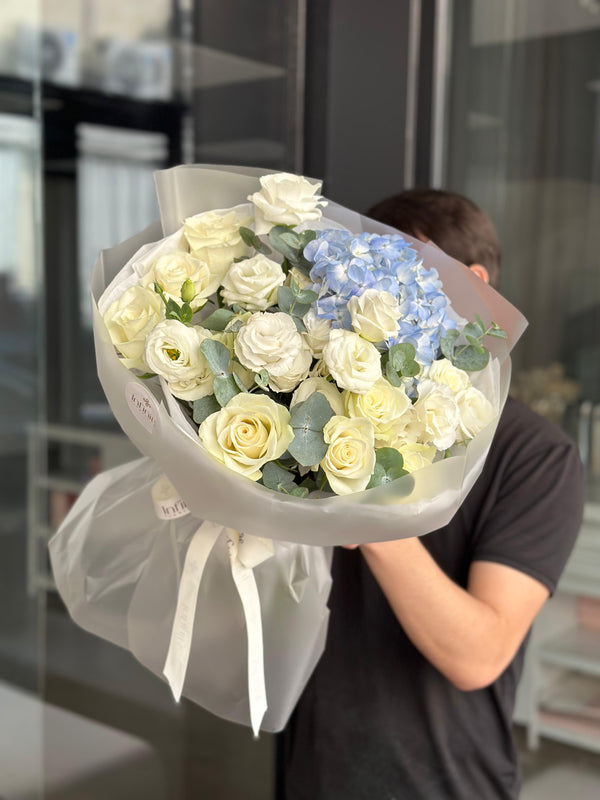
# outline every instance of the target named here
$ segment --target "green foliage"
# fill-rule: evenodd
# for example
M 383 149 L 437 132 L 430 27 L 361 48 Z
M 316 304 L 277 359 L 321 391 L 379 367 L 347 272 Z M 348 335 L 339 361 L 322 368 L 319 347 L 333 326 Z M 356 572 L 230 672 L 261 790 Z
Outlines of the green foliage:
M 239 230 L 240 235 L 244 243 L 249 247 L 254 248 L 257 252 L 267 256 L 272 253 L 271 248 L 265 243 L 250 229 L 242 226 Z
M 235 376 L 230 373 L 225 375 L 219 375 L 215 376 L 213 389 L 215 397 L 221 407 L 226 406 L 229 401 L 236 395 L 240 393 L 240 390 L 235 380 Z
M 409 474 L 403 467 L 403 458 L 400 452 L 392 448 L 388 448 L 384 447 L 376 450 L 376 462 L 374 470 L 369 483 L 366 488 L 368 489 L 385 484 Z
M 154 291 L 159 294 L 165 306 L 165 315 L 166 319 L 173 319 L 181 322 L 184 324 L 189 325 L 192 319 L 194 313 L 189 302 L 183 302 L 181 306 L 172 298 L 167 298 L 161 284 L 155 281 L 154 284 Z M 185 286 L 188 281 L 185 281 L 182 287 Z M 192 290 L 193 292 L 193 283 Z
M 303 316 L 307 313 L 310 308 L 311 298 L 306 302 L 299 302 L 299 298 L 295 296 L 292 287 L 282 286 L 278 288 L 277 296 L 278 306 L 281 311 L 292 316 L 298 330 L 302 331 L 306 329 L 302 320 Z M 317 295 L 312 292 L 305 292 L 303 296 L 312 296 L 316 299 Z
M 262 369 L 262 370 L 254 375 L 254 383 L 260 388 L 264 390 L 268 388 L 269 377 L 268 373 L 266 369 Z
M 454 366 L 469 372 L 479 371 L 485 368 L 489 361 L 489 352 L 482 343 L 485 336 L 491 336 L 497 338 L 507 338 L 507 333 L 493 321 L 487 326 L 479 315 L 475 314 L 475 320 L 467 324 L 462 333 L 467 344 L 457 347 L 457 343 L 460 333 L 456 330 L 449 330 L 441 340 L 440 347 L 443 355 L 452 362 Z
M 265 486 L 276 491 L 291 494 L 296 487 L 293 474 L 288 470 L 273 462 L 269 462 L 263 467 L 262 474 L 262 481 Z
M 318 464 L 326 454 L 327 448 L 323 435 L 323 428 L 333 415 L 333 411 L 324 395 L 319 392 L 315 392 L 310 397 L 294 406 L 290 411 L 291 415 L 290 424 L 294 432 L 294 438 L 288 449 L 290 453 L 300 465 L 309 467 Z
M 200 424 L 210 415 L 220 410 L 221 406 L 213 395 L 209 395 L 193 401 L 193 419 L 195 423 Z
M 316 237 L 316 232 L 309 230 L 298 232 L 294 231 L 291 226 L 283 225 L 277 225 L 270 230 L 268 236 L 271 246 L 284 257 L 283 267 L 284 271 L 288 271 L 293 266 L 307 275 L 313 265 L 303 257 L 303 251 L 307 244 Z
M 389 351 L 384 353 L 382 357 L 382 370 L 391 384 L 397 387 L 402 385 L 401 377 L 413 378 L 420 373 L 420 367 L 415 358 L 416 352 L 414 346 L 409 343 L 399 343 L 392 346 Z
M 202 326 L 213 331 L 224 331 L 229 321 L 235 316 L 234 312 L 229 309 L 223 308 L 219 308 L 201 322 Z

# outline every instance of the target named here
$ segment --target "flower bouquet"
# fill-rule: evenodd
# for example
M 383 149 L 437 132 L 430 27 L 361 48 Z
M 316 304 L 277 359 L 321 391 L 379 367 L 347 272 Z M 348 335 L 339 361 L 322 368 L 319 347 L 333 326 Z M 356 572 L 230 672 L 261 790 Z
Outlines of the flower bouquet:
M 261 607 L 256 611 L 256 587 L 244 596 L 244 589 L 261 571 L 274 573 L 273 541 L 310 545 L 333 545 L 423 535 L 449 522 L 481 471 L 507 392 L 510 370 L 509 352 L 526 325 L 521 315 L 492 289 L 430 243 L 425 244 L 321 198 L 320 183 L 289 174 L 218 167 L 182 167 L 156 174 L 163 238 L 153 229 L 101 255 L 93 277 L 94 327 L 99 376 L 114 413 L 127 435 L 167 476 L 171 493 L 195 521 L 206 520 L 190 538 L 171 534 L 175 554 L 183 562 L 174 612 L 172 597 L 160 613 L 173 625 L 164 670 L 177 697 L 182 691 L 191 649 L 202 637 L 194 627 L 194 612 L 204 566 L 219 538 L 228 542 L 232 573 L 243 606 L 248 637 L 250 717 L 256 730 L 267 702 L 257 689 L 262 677 L 256 667 L 257 641 L 277 614 L 277 604 L 267 613 L 259 584 Z M 307 648 L 312 658 L 284 679 L 295 687 L 275 725 L 280 725 L 315 664 L 326 621 L 323 563 L 308 570 L 299 549 L 291 554 L 293 564 L 303 559 L 305 576 L 321 603 Z M 109 485 L 124 504 L 139 494 L 134 486 L 137 467 L 130 473 L 127 488 L 114 476 Z M 244 543 L 256 539 L 268 556 L 240 558 Z M 62 571 L 57 542 L 52 555 L 56 573 Z M 87 498 L 88 506 L 103 496 L 96 486 Z M 287 591 L 295 582 L 287 564 Z M 310 628 L 298 614 L 298 630 Z M 89 525 L 75 535 L 91 537 Z

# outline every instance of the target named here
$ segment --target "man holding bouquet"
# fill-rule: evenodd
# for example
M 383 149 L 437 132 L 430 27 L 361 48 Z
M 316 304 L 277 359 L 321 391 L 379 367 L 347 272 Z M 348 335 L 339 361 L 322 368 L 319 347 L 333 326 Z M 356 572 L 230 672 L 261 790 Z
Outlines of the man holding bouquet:
M 581 520 L 584 490 L 581 464 L 574 443 L 559 429 L 509 397 L 480 478 L 449 525 L 426 536 L 335 550 L 330 624 L 326 649 L 301 699 L 284 737 L 284 800 L 516 800 L 521 780 L 511 730 L 516 689 L 521 672 L 528 632 L 537 613 L 554 590 L 574 542 Z M 490 219 L 468 199 L 445 191 L 415 190 L 384 200 L 368 215 L 425 241 L 430 239 L 492 286 L 497 286 L 500 256 L 497 237 Z

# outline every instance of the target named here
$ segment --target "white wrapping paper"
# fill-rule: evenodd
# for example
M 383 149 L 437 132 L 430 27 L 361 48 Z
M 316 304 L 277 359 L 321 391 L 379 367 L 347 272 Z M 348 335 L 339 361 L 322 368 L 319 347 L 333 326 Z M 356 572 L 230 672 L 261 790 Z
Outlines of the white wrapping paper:
M 350 495 L 305 500 L 273 492 L 228 470 L 202 450 L 197 436 L 171 396 L 162 391 L 158 378 L 147 381 L 135 377 L 119 360 L 100 315 L 118 285 L 136 275 L 136 266 L 153 252 L 153 241 L 159 238 L 156 228 L 101 254 L 93 275 L 94 328 L 98 371 L 105 393 L 121 427 L 142 452 L 158 462 L 194 515 L 255 536 L 320 545 L 334 545 L 387 540 L 421 535 L 444 526 L 453 517 L 480 473 L 496 427 L 498 417 L 465 447 L 454 448 L 455 455 L 382 487 Z M 508 340 L 493 339 L 488 344 L 494 360 L 491 367 L 473 381 L 497 383 L 498 410 L 502 408 L 507 394 L 510 376 L 509 353 L 527 325 L 520 312 L 466 268 L 430 243 L 425 244 L 406 236 L 428 265 L 437 268 L 455 312 L 471 320 L 476 312 L 488 323 L 493 320 L 508 332 Z M 248 194 L 259 189 L 258 178 L 266 170 L 195 166 L 174 168 L 155 174 L 164 235 L 176 237 L 185 217 L 210 209 L 228 207 L 244 202 Z M 395 232 L 393 229 L 330 202 L 325 210 L 326 218 L 353 231 Z M 149 410 L 151 423 L 144 414 L 142 406 Z
M 238 205 L 258 188 L 263 169 L 193 166 L 157 172 L 156 181 L 162 221 L 111 250 L 103 251 L 94 269 L 92 284 L 94 331 L 98 373 L 113 412 L 126 434 L 146 457 L 103 474 L 89 483 L 49 546 L 57 586 L 74 620 L 86 629 L 128 649 L 155 674 L 168 679 L 176 699 L 182 694 L 221 717 L 268 731 L 282 730 L 325 645 L 331 546 L 423 535 L 448 523 L 480 474 L 507 394 L 510 376 L 510 351 L 527 325 L 518 311 L 464 267 L 432 245 L 406 237 L 428 265 L 437 268 L 456 315 L 472 319 L 477 312 L 487 324 L 493 320 L 508 332 L 508 340 L 490 340 L 491 364 L 472 381 L 497 403 L 497 418 L 465 447 L 454 447 L 452 456 L 382 487 L 350 495 L 301 499 L 272 491 L 228 470 L 203 451 L 195 429 L 159 378 L 138 379 L 119 359 L 101 316 L 107 305 L 161 253 L 177 247 L 184 218 L 201 212 Z M 329 202 L 322 227 L 341 226 L 355 232 L 391 232 L 395 230 Z
M 161 476 L 160 466 L 144 458 L 99 475 L 85 488 L 50 544 L 50 555 L 57 586 L 74 620 L 85 629 L 131 651 L 142 664 L 162 678 L 171 639 L 181 575 L 190 543 L 200 523 L 190 515 L 163 521 L 156 515 L 150 491 Z M 327 599 L 330 588 L 330 549 L 275 542 L 270 555 L 252 568 L 260 602 L 267 710 L 260 726 L 265 732 L 282 730 L 324 647 L 328 619 Z M 209 554 L 201 576 L 192 626 L 191 649 L 182 694 L 218 716 L 250 726 L 250 712 L 246 618 L 232 571 L 229 537 L 219 536 Z

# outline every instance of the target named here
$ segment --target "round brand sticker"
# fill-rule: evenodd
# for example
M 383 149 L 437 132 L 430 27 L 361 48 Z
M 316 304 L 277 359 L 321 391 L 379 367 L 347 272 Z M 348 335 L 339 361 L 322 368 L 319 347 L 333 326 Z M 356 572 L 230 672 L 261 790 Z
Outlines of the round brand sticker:
M 133 415 L 144 428 L 151 434 L 158 420 L 158 412 L 156 402 L 153 396 L 147 388 L 135 382 L 129 382 L 126 387 L 126 400 Z

